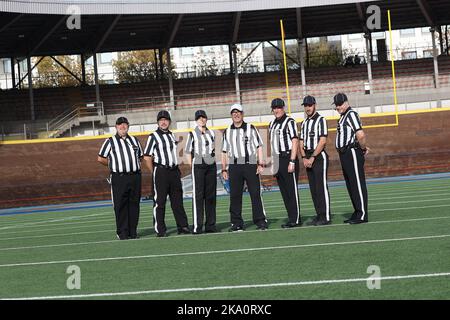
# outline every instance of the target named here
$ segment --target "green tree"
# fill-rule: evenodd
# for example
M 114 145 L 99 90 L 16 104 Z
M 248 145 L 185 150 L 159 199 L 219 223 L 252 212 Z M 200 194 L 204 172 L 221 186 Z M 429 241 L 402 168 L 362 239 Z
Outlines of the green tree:
M 343 57 L 349 54 L 353 54 L 350 49 L 345 52 L 341 52 L 337 47 L 330 46 L 327 42 L 321 41 L 319 43 L 309 44 L 309 67 L 329 66 L 333 66 L 342 65 L 343 61 Z
M 33 85 L 36 87 L 68 87 L 79 86 L 80 82 L 54 60 L 50 57 L 44 57 L 42 61 L 36 66 L 38 77 L 33 80 Z M 80 79 L 82 78 L 82 74 L 81 63 L 79 57 L 67 56 L 56 56 L 55 59 L 59 61 L 63 65 Z M 94 77 L 90 74 L 86 74 L 86 81 L 91 81 Z M 40 57 L 35 58 L 35 62 L 39 61 Z
M 161 76 L 155 60 L 155 54 L 154 50 L 141 50 L 137 51 L 119 52 L 118 58 L 113 61 L 113 67 L 116 79 L 120 83 L 130 83 L 147 81 L 157 79 L 157 75 Z M 162 78 L 168 78 L 169 70 L 167 63 L 167 55 L 163 55 L 163 62 L 164 65 Z M 172 77 L 176 78 L 175 66 L 172 62 Z

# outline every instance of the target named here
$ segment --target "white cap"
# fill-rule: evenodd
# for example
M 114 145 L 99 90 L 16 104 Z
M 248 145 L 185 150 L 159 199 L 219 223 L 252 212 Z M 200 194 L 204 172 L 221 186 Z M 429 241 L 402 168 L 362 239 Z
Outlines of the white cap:
M 237 111 L 243 112 L 243 108 L 242 105 L 238 104 L 233 104 L 230 108 L 230 113 L 234 110 L 239 110 Z

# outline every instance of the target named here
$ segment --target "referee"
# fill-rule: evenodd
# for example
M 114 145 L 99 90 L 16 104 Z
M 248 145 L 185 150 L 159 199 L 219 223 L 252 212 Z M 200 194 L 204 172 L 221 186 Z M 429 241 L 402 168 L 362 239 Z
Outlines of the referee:
M 301 221 L 299 204 L 297 183 L 299 174 L 298 147 L 298 140 L 297 125 L 294 119 L 288 116 L 285 112 L 285 102 L 281 99 L 277 98 L 271 101 L 271 108 L 274 115 L 275 119 L 270 122 L 269 127 L 269 132 L 271 145 L 272 163 L 272 170 L 277 180 L 280 190 L 288 215 L 288 222 L 282 225 L 282 228 L 289 228 L 301 226 Z
M 350 107 L 347 96 L 343 93 L 339 93 L 334 96 L 333 104 L 336 106 L 336 111 L 341 115 L 337 125 L 336 146 L 340 159 L 344 177 L 346 182 L 347 189 L 351 199 L 354 211 L 350 219 L 343 221 L 346 223 L 353 224 L 368 223 L 368 198 L 364 168 L 365 156 L 369 150 L 366 144 L 366 137 L 362 127 L 361 121 L 358 113 Z
M 300 152 L 303 160 L 303 164 L 306 169 L 312 198 L 316 213 L 316 217 L 313 218 L 311 225 L 327 225 L 331 223 L 330 210 L 330 200 L 327 180 L 327 176 L 329 164 L 329 157 L 325 150 L 328 132 L 325 118 L 316 112 L 316 99 L 312 96 L 306 96 L 303 100 L 304 109 L 307 117 L 302 123 L 300 133 Z
M 176 222 L 178 234 L 186 234 L 190 233 L 187 217 L 183 205 L 181 174 L 178 164 L 177 153 L 177 142 L 172 132 L 169 130 L 171 119 L 169 112 L 164 109 L 157 114 L 158 129 L 153 133 L 149 135 L 144 152 L 144 159 L 148 167 L 152 173 L 154 201 L 153 211 L 154 225 L 157 237 L 166 237 L 165 210 L 167 195 L 169 196 L 172 209 Z
M 217 232 L 216 225 L 216 206 L 217 168 L 215 160 L 215 137 L 214 132 L 206 127 L 207 121 L 207 113 L 203 110 L 197 110 L 195 113 L 195 118 L 197 125 L 193 131 L 189 133 L 185 151 L 188 155 L 188 162 L 191 167 L 193 195 L 192 203 L 193 211 L 193 234 L 201 234 L 203 231 L 204 211 L 205 213 L 205 233 L 210 233 Z
M 128 135 L 129 123 L 125 117 L 119 117 L 116 121 L 116 134 L 112 137 L 106 139 L 102 146 L 98 155 L 98 162 L 105 166 L 109 167 L 111 174 L 110 178 L 112 199 L 113 203 L 116 220 L 116 233 L 119 240 L 137 239 L 137 231 L 140 209 L 141 187 L 141 169 L 140 162 L 143 156 L 142 148 L 138 139 Z
M 261 195 L 260 174 L 264 169 L 264 164 L 262 161 L 262 141 L 258 132 L 254 126 L 243 121 L 244 114 L 243 107 L 239 104 L 235 104 L 231 106 L 230 111 L 233 123 L 223 132 L 222 155 L 222 175 L 225 180 L 229 179 L 230 187 L 230 210 L 231 226 L 229 230 L 231 232 L 244 230 L 244 222 L 242 216 L 242 199 L 244 184 L 246 182 L 251 199 L 252 205 L 253 222 L 259 230 L 267 230 L 267 222 Z

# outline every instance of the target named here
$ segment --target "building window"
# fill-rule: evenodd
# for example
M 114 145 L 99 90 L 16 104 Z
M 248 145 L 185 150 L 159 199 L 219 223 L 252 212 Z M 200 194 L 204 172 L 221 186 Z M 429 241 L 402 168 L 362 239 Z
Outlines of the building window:
M 11 73 L 11 64 L 10 60 L 5 59 L 4 61 L 3 59 L 3 67 L 4 73 Z
M 349 34 L 348 36 L 348 40 L 361 40 L 363 38 L 363 34 L 359 33 L 355 34 Z
M 413 59 L 417 59 L 417 52 L 415 51 L 405 51 L 407 52 L 402 52 L 402 59 L 405 60 Z
M 433 56 L 433 50 L 431 49 L 427 50 L 424 50 L 423 53 L 423 58 L 432 58 Z
M 386 37 L 386 36 L 385 32 L 375 32 L 373 33 L 372 34 L 372 39 L 385 39 Z
M 100 55 L 100 59 L 99 59 L 101 64 L 111 64 L 112 60 L 112 53 L 101 53 Z
M 327 39 L 328 42 L 336 42 L 341 41 L 341 36 L 339 35 L 335 36 L 328 36 Z
M 194 48 L 192 47 L 185 47 L 181 48 L 181 53 L 183 56 L 192 55 L 194 54 Z
M 400 30 L 400 36 L 404 37 L 408 37 L 415 36 L 415 30 L 414 28 L 410 28 L 408 29 L 404 29 Z

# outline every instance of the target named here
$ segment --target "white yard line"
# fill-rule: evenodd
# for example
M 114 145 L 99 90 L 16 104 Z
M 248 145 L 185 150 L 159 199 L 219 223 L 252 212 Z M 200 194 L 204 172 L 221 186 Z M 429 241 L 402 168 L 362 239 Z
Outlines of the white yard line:
M 421 194 L 429 192 L 430 193 L 436 192 L 436 191 L 441 189 L 450 191 L 450 186 L 443 185 L 440 183 L 435 186 L 433 185 L 427 185 L 423 187 L 417 187 L 416 185 L 410 186 L 401 186 L 401 190 L 403 191 L 407 190 L 407 192 L 393 192 L 392 190 L 370 190 L 370 189 L 374 187 L 379 187 L 376 185 L 369 185 L 369 194 L 371 199 L 373 195 L 377 195 L 386 194 L 391 195 L 394 193 L 397 195 L 409 194 L 415 190 L 420 191 Z M 341 194 L 347 197 L 347 193 L 346 189 L 341 190 L 335 189 L 336 190 L 331 189 L 332 194 Z M 111 208 L 108 207 L 107 209 L 103 208 L 94 208 L 98 214 L 98 210 L 103 210 L 99 213 L 104 214 L 112 213 Z M 27 223 L 41 222 L 43 223 L 54 220 L 54 218 L 43 220 L 33 221 L 36 219 L 31 217 Z M 3 226 L 8 225 L 15 225 L 18 223 L 15 221 L 11 223 L 9 221 L 3 221 L 2 224 Z M 0 221 L 8 219 L 13 219 L 13 216 L 0 216 Z M 79 209 L 86 210 L 90 210 L 90 208 L 81 208 Z M 58 212 L 58 214 L 62 214 L 67 213 L 65 212 Z M 228 207 L 228 204 L 223 204 L 224 206 L 222 207 Z M 306 188 L 301 190 L 307 192 Z M 218 203 L 218 207 L 221 207 L 222 205 Z M 49 214 L 46 212 L 42 212 L 42 214 Z M 78 210 L 79 208 L 74 208 L 73 210 Z M 67 210 L 69 214 L 72 210 Z M 265 202 L 270 201 L 272 200 L 265 200 Z M 383 183 L 384 189 L 386 187 Z M 20 222 L 23 223 L 23 221 Z
M 327 280 L 308 281 L 286 282 L 275 283 L 255 284 L 233 285 L 206 287 L 163 289 L 138 291 L 121 292 L 99 293 L 70 295 L 48 296 L 42 296 L 19 298 L 1 298 L 0 300 L 38 300 L 61 299 L 94 298 L 102 297 L 125 296 L 138 295 L 155 294 L 170 293 L 193 292 L 228 290 L 244 289 L 267 288 L 297 286 L 331 284 L 352 283 L 374 281 L 404 280 L 407 279 L 417 279 L 437 277 L 445 277 L 450 276 L 450 272 L 446 272 L 444 273 L 435 273 L 421 274 L 405 275 L 387 276 L 364 278 L 331 279 Z
M 53 237 L 61 237 L 77 235 L 88 234 L 92 234 L 108 232 L 114 232 L 113 228 L 108 230 L 86 231 L 70 233 L 53 234 L 30 236 L 20 237 L 0 238 L 0 241 L 4 241 L 24 239 L 31 239 Z M 384 209 L 371 209 L 370 212 L 398 211 L 401 211 L 417 209 L 422 209 L 437 208 L 450 207 L 450 204 L 446 205 L 439 205 L 419 207 L 407 207 Z M 285 216 L 272 216 L 268 218 L 270 219 L 281 218 L 285 218 Z M 283 209 L 282 210 L 272 211 L 273 212 L 285 212 Z M 113 225 L 113 222 L 108 224 L 103 224 L 104 226 L 109 225 Z M 307 217 L 310 215 L 302 215 L 302 217 Z M 224 216 L 229 214 L 225 214 L 223 215 L 216 215 L 219 216 Z M 219 223 L 228 221 L 218 221 Z M 64 228 L 59 228 L 58 231 Z M 323 227 L 327 227 L 329 226 L 321 226 Z M 95 226 L 100 226 L 99 224 Z M 67 227 L 63 229 L 68 229 Z M 343 207 L 346 208 L 346 206 Z
M 0 251 L 25 250 L 32 249 L 49 248 L 71 246 L 77 246 L 99 244 L 106 244 L 110 243 L 123 244 L 127 242 L 123 241 L 119 241 L 117 239 L 113 240 L 95 241 L 88 242 L 68 243 L 45 245 L 18 247 L 0 248 Z M 443 217 L 422 218 L 412 219 L 390 220 L 370 222 L 370 224 L 376 224 L 413 222 L 419 222 L 435 220 L 450 219 L 450 216 Z M 342 227 L 349 226 L 346 224 L 338 224 L 334 225 L 328 225 L 319 227 L 311 226 L 304 227 L 297 229 L 290 229 L 288 230 L 280 228 L 273 228 L 267 230 L 267 232 L 277 231 L 302 230 L 306 228 L 325 228 Z M 214 236 L 227 235 L 231 233 L 226 232 L 221 232 L 219 233 L 205 234 L 202 236 Z M 147 237 L 132 241 L 141 241 L 154 240 L 158 241 L 159 239 L 152 237 Z M 176 235 L 170 237 L 171 239 L 175 238 L 186 237 L 186 235 Z M 249 230 L 245 232 L 248 233 L 261 232 L 258 230 Z M 113 232 L 111 229 L 107 231 Z
M 1 264 L 0 268 L 6 268 L 26 266 L 52 265 L 59 264 L 92 262 L 111 261 L 117 261 L 130 260 L 145 259 L 187 256 L 202 255 L 219 254 L 236 253 L 260 251 L 294 249 L 343 245 L 349 245 L 368 244 L 390 242 L 438 239 L 450 237 L 450 234 L 445 234 L 443 235 L 422 236 L 414 237 L 382 239 L 363 240 L 355 241 L 333 242 L 295 245 L 252 248 L 245 248 L 221 250 L 201 251 L 193 252 L 177 253 L 159 254 L 135 256 L 126 256 L 82 259 L 48 261 L 15 263 L 9 264 Z
M 106 226 L 113 226 L 114 222 L 114 218 L 112 216 L 110 219 L 101 219 L 111 221 L 110 223 L 96 224 L 100 219 L 91 221 L 86 221 L 73 223 L 66 223 L 70 225 L 75 224 L 78 226 L 50 228 L 35 230 L 22 230 L 10 232 L 2 232 L 1 235 L 18 234 L 31 233 L 56 231 L 88 228 Z M 436 206 L 420 207 L 397 208 L 379 209 L 371 209 L 375 206 L 372 204 L 376 202 L 377 206 L 385 206 L 400 204 L 405 204 L 405 202 L 386 202 L 386 199 L 379 199 L 383 203 L 378 203 L 374 200 L 369 200 L 369 212 L 377 212 L 410 209 L 417 209 L 432 208 Z M 349 208 L 350 204 L 349 199 L 342 201 L 336 201 L 331 203 L 332 215 L 334 209 Z M 442 198 L 440 199 L 435 199 L 413 200 L 406 202 L 409 203 L 416 203 L 433 202 L 450 201 L 450 198 Z M 301 212 L 312 210 L 312 205 L 304 206 L 301 205 Z M 280 205 L 266 205 L 265 208 L 269 210 L 274 208 L 279 209 Z M 0 238 L 0 241 L 16 239 L 23 239 L 28 237 L 17 237 L 13 238 Z M 217 217 L 230 215 L 228 212 L 223 214 L 217 214 Z M 282 212 L 285 210 L 281 209 L 282 210 L 271 210 L 272 213 Z M 342 202 L 347 203 L 344 205 L 333 205 L 333 203 L 337 203 Z M 148 213 L 146 209 L 141 210 L 141 215 Z M 79 226 L 79 224 L 87 224 L 90 223 L 90 225 L 84 226 Z M 250 208 L 243 205 L 243 210 Z M 268 216 L 269 219 L 274 217 Z M 417 195 L 412 197 L 417 198 Z M 65 226 L 67 224 L 60 224 Z M 273 202 L 279 202 L 278 200 Z M 306 214 L 301 216 L 307 216 Z

